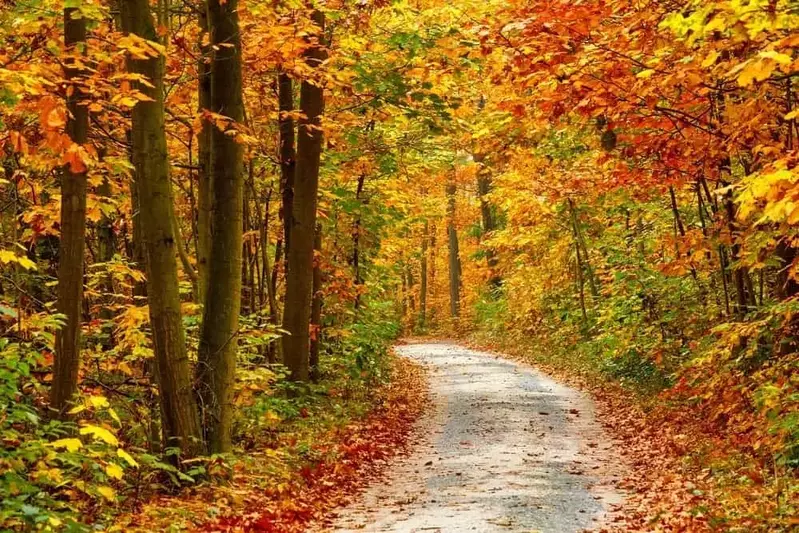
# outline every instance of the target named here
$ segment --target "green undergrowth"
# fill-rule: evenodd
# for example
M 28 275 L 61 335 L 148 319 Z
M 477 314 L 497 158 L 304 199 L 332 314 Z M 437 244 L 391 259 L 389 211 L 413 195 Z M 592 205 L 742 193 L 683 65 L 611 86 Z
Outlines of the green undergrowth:
M 301 386 L 287 381 L 284 367 L 263 362 L 260 339 L 247 351 L 248 338 L 242 340 L 243 354 L 251 358 L 239 366 L 235 391 L 234 453 L 183 459 L 177 449 L 161 447 L 158 437 L 160 429 L 155 390 L 147 377 L 150 362 L 145 350 L 134 359 L 114 359 L 114 352 L 84 364 L 84 385 L 67 422 L 55 419 L 47 409 L 53 334 L 59 323 L 54 319 L 30 329 L 26 339 L 0 339 L 0 531 L 60 531 L 79 532 L 106 528 L 116 521 L 120 513 L 131 513 L 158 495 L 180 495 L 186 488 L 229 484 L 236 470 L 245 469 L 253 451 L 267 455 L 262 471 L 264 484 L 287 478 L 303 466 L 324 459 L 323 437 L 368 414 L 378 399 L 374 392 L 389 379 L 389 346 L 400 331 L 387 306 L 374 305 L 374 311 L 364 312 L 358 322 L 325 340 L 317 382 Z
M 609 382 L 616 383 L 641 397 L 654 395 L 670 386 L 674 380 L 673 375 L 656 365 L 644 352 L 646 348 L 623 332 L 604 332 L 597 334 L 591 333 L 600 330 L 597 323 L 588 329 L 576 320 L 576 316 L 563 314 L 551 321 L 542 319 L 532 328 L 516 327 L 508 312 L 508 305 L 504 297 L 484 296 L 476 303 L 473 326 L 467 333 L 467 337 L 477 344 L 498 347 L 530 363 L 544 366 L 598 383 Z

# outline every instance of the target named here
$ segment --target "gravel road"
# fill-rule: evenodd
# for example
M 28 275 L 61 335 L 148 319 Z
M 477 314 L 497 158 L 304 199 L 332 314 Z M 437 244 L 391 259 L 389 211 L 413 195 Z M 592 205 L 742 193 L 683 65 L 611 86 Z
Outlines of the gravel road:
M 556 382 L 527 366 L 449 343 L 427 343 L 399 346 L 398 352 L 429 367 L 432 404 L 418 426 L 419 441 L 407 456 L 397 459 L 385 472 L 384 479 L 373 482 L 351 505 L 340 510 L 331 531 L 409 532 L 518 532 L 563 533 L 580 532 L 600 524 L 609 507 L 620 502 L 621 496 L 613 485 L 623 472 L 608 440 L 594 416 L 592 403 L 584 394 Z

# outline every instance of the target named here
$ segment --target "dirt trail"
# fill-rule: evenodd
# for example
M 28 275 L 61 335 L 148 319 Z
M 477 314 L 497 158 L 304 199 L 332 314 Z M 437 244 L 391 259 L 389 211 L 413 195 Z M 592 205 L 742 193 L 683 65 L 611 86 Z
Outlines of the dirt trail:
M 329 531 L 416 532 L 514 532 L 571 533 L 597 526 L 611 505 L 622 500 L 612 483 L 622 473 L 608 440 L 594 416 L 592 403 L 584 394 L 560 384 L 523 365 L 447 343 L 425 343 L 398 347 L 399 353 L 428 365 L 433 404 L 419 424 L 422 438 L 409 456 L 397 460 L 386 472 L 385 479 L 374 482 L 351 505 L 340 510 Z

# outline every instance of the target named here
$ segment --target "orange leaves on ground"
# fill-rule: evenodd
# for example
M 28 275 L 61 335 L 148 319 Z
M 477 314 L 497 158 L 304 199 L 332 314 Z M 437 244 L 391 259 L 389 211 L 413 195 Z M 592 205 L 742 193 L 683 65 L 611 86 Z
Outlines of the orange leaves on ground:
M 426 397 L 426 386 L 421 368 L 405 360 L 395 361 L 393 382 L 379 393 L 377 405 L 367 417 L 323 436 L 317 448 L 326 457 L 335 457 L 335 460 L 309 461 L 293 474 L 289 482 L 272 488 L 261 494 L 251 494 L 243 513 L 224 516 L 205 525 L 206 531 L 251 531 L 269 533 L 305 532 L 310 525 L 323 523 L 333 509 L 342 504 L 386 466 L 388 460 L 406 446 L 414 422 L 422 412 Z
M 373 409 L 363 418 L 354 420 L 345 426 L 322 429 L 314 436 L 312 449 L 298 452 L 295 434 L 276 432 L 276 442 L 249 453 L 258 460 L 236 465 L 229 486 L 204 486 L 191 493 L 172 498 L 162 498 L 147 504 L 144 512 L 118 522 L 125 531 L 154 531 L 193 515 L 192 530 L 234 533 L 239 532 L 283 533 L 301 532 L 322 525 L 336 507 L 343 504 L 371 479 L 380 473 L 391 458 L 408 447 L 414 423 L 422 412 L 427 398 L 426 381 L 421 367 L 406 360 L 393 360 L 392 383 L 378 388 L 371 396 Z M 330 390 L 331 397 L 338 392 Z

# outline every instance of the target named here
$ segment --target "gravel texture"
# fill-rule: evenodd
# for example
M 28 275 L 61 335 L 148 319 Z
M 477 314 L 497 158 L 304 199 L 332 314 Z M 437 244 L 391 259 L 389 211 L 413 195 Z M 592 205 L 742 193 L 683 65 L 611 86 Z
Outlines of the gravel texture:
M 340 510 L 331 531 L 418 532 L 512 532 L 569 533 L 597 527 L 610 507 L 621 502 L 621 494 L 612 487 L 622 472 L 611 445 L 594 416 L 592 401 L 582 393 L 556 382 L 528 366 L 449 343 L 419 343 L 397 347 L 400 354 L 428 366 L 432 404 L 418 426 L 419 441 L 407 456 L 397 459 L 385 472 L 384 479 L 373 482 L 351 505 Z

